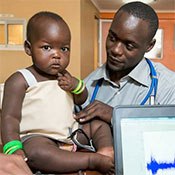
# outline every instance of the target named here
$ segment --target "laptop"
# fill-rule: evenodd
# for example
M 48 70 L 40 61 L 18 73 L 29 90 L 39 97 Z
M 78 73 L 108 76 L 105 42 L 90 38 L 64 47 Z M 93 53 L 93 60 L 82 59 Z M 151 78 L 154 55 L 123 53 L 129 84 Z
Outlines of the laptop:
M 117 106 L 114 108 L 112 121 L 113 127 L 114 146 L 115 156 L 115 167 L 116 175 L 175 175 L 175 105 L 146 105 L 142 106 L 138 105 L 131 106 Z

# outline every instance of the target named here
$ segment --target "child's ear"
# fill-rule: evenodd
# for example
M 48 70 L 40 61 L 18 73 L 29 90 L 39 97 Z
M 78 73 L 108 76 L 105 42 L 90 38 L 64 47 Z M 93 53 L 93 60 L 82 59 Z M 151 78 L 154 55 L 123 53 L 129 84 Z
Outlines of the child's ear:
M 154 39 L 149 43 L 149 47 L 148 45 L 146 52 L 149 52 L 154 46 L 156 42 L 156 39 Z
M 32 55 L 31 48 L 31 43 L 27 40 L 25 40 L 24 44 L 24 48 L 27 55 L 31 56 Z

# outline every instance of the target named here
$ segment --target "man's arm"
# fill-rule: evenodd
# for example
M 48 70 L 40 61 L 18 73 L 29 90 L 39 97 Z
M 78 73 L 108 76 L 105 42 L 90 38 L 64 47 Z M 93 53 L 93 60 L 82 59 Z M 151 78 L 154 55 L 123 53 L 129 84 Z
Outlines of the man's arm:
M 32 175 L 32 173 L 28 166 L 27 165 L 22 157 L 18 155 L 7 155 L 0 153 L 0 174 L 3 175 Z

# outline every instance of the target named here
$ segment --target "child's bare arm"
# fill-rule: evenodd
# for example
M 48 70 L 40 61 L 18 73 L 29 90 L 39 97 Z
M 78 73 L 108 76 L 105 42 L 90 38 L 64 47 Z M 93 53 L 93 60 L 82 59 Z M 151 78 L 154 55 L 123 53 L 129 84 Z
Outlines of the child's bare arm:
M 3 145 L 4 145 L 9 142 L 14 140 L 18 140 L 20 141 L 19 133 L 20 129 L 19 126 L 21 118 L 21 113 L 22 103 L 25 95 L 26 87 L 27 89 L 27 84 L 22 75 L 19 72 L 14 74 L 10 77 L 8 79 L 5 83 L 4 95 L 3 99 L 2 110 L 2 139 Z M 23 151 L 22 150 L 18 150 L 14 153 L 17 154 L 19 154 L 25 157 L 25 155 Z
M 66 91 L 72 92 L 77 87 L 79 83 L 79 80 L 76 78 L 72 76 L 71 75 L 68 71 L 65 71 L 65 72 L 58 76 L 58 83 L 61 88 Z M 79 94 L 76 94 L 72 93 L 74 98 L 74 103 L 78 105 L 80 105 L 84 103 L 86 101 L 88 94 L 86 87 L 85 87 L 83 91 Z

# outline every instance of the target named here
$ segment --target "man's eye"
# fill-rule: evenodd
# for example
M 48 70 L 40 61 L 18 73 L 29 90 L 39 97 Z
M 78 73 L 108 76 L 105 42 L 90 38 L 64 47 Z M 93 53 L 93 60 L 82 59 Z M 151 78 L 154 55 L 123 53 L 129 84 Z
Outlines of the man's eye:
M 131 44 L 127 43 L 129 44 L 126 44 L 126 48 L 130 51 L 134 49 L 135 47 Z
M 51 50 L 51 47 L 49 46 L 43 46 L 43 49 L 46 50 Z
M 64 52 L 69 51 L 69 48 L 68 47 L 64 47 L 60 49 Z
M 115 41 L 115 37 L 111 36 L 113 35 L 108 35 L 108 39 L 113 42 Z

